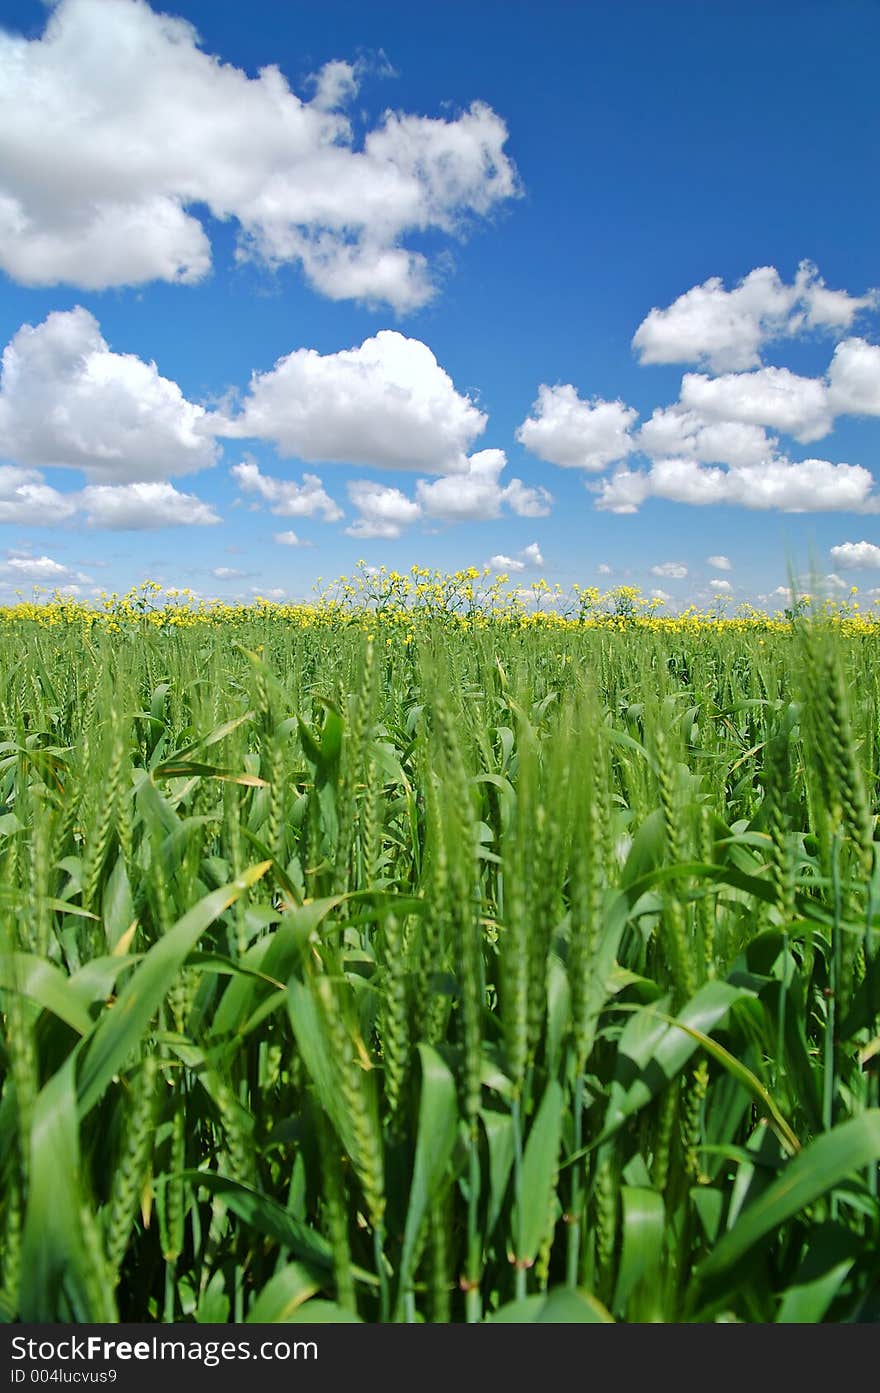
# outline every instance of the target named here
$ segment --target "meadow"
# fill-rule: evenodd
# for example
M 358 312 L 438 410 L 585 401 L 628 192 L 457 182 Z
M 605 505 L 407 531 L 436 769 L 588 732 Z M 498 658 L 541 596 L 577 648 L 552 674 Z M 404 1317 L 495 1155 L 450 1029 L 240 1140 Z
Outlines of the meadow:
M 880 728 L 880 625 L 850 604 L 778 614 L 661 616 L 634 591 L 576 592 L 563 603 L 539 583 L 530 602 L 471 573 L 361 573 L 309 605 L 207 605 L 148 585 L 89 607 L 67 598 L 0 610 L 0 1070 L 0 1316 L 4 1321 L 853 1322 L 880 1318 L 878 870 L 875 850 Z

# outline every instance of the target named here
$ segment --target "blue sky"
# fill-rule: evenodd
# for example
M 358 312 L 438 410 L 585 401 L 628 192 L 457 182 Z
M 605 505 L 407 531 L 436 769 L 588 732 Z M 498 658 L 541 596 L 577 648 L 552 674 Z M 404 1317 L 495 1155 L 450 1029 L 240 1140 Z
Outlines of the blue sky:
M 782 603 L 789 564 L 824 575 L 830 592 L 879 588 L 880 346 L 876 80 L 880 11 L 875 3 L 593 4 L 326 3 L 319 7 L 177 1 L 164 12 L 139 0 L 2 0 L 0 7 L 0 512 L 0 599 L 34 586 L 121 590 L 148 577 L 206 595 L 307 597 L 316 579 L 350 572 L 358 559 L 388 567 L 490 565 L 528 583 L 637 584 L 668 602 Z

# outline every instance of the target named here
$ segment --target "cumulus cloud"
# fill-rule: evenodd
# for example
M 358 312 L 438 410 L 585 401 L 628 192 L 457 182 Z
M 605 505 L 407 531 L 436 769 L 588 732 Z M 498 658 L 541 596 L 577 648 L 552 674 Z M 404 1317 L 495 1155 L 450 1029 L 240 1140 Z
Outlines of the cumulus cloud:
M 807 443 L 828 436 L 837 414 L 880 415 L 880 348 L 862 339 L 850 338 L 837 345 L 827 376 L 818 379 L 800 376 L 783 367 L 764 367 L 752 372 L 727 373 L 715 377 L 694 373 L 683 375 L 679 402 L 669 407 L 657 408 L 632 439 L 636 449 L 652 458 L 682 458 L 734 467 L 756 466 L 778 455 L 779 439 L 768 434 L 768 427 Z
M 587 485 L 600 509 L 632 514 L 651 496 L 694 505 L 728 505 L 793 512 L 848 511 L 871 513 L 880 511 L 871 471 L 858 465 L 813 458 L 793 462 L 780 445 L 781 434 L 807 444 L 828 436 L 838 415 L 880 415 L 880 348 L 862 338 L 844 336 L 860 312 L 880 306 L 878 291 L 859 297 L 826 287 L 814 266 L 803 261 L 792 284 L 785 284 L 772 267 L 758 268 L 729 292 L 717 278 L 694 288 L 665 309 L 650 312 L 633 339 L 643 362 L 697 361 L 712 371 L 685 373 L 677 403 L 658 408 L 636 429 L 637 413 L 620 401 L 581 400 L 573 386 L 542 387 L 530 417 L 518 428 L 517 439 L 549 462 L 597 473 L 611 469 L 602 480 Z M 827 375 L 803 377 L 783 366 L 761 366 L 760 350 L 765 343 L 815 329 L 828 330 L 839 338 Z M 728 558 L 707 561 L 718 570 L 731 570 Z M 645 456 L 648 467 L 634 468 L 631 455 Z
M 211 525 L 222 521 L 214 509 L 193 495 L 176 490 L 170 483 L 149 482 L 126 485 L 90 485 L 81 490 L 63 493 L 44 483 L 42 475 L 37 471 L 19 469 L 13 466 L 0 466 L 0 523 L 46 526 L 60 525 L 80 518 L 91 528 L 119 530 L 141 530 L 187 525 Z
M 244 578 L 246 573 L 236 568 L 226 567 L 222 567 L 211 568 L 211 575 L 220 580 L 231 580 Z
M 0 374 L 0 453 L 24 466 L 63 466 L 83 469 L 91 480 L 118 482 L 161 479 L 198 470 L 215 463 L 217 447 L 203 432 L 206 411 L 185 399 L 177 384 L 161 376 L 156 366 L 130 354 L 113 353 L 101 334 L 96 318 L 79 306 L 72 311 L 51 313 L 39 326 L 23 325 L 4 349 Z
M 140 530 L 189 525 L 211 525 L 222 521 L 214 509 L 193 495 L 180 492 L 167 482 L 140 482 L 127 485 L 90 485 L 81 490 L 63 493 L 46 484 L 40 471 L 20 469 L 14 466 L 0 466 L 0 524 L 5 523 L 44 527 L 63 524 L 81 518 L 87 526 L 98 529 Z
M 357 95 L 361 75 L 370 66 L 365 63 L 357 63 L 353 65 L 343 60 L 330 60 L 317 73 L 310 75 L 306 82 L 314 88 L 312 103 L 316 109 L 331 112 L 343 107 Z M 384 75 L 393 77 L 394 71 L 387 63 L 382 70 Z
M 732 564 L 729 558 L 723 555 L 714 555 L 707 558 L 707 564 L 717 570 L 728 571 L 732 571 Z
M 401 490 L 364 479 L 348 484 L 348 496 L 360 516 L 347 530 L 348 534 L 357 537 L 395 539 L 407 527 L 422 517 L 452 522 L 488 520 L 499 516 L 506 509 L 520 516 L 533 517 L 547 515 L 551 500 L 546 490 L 529 488 L 516 478 L 503 486 L 501 476 L 506 464 L 505 452 L 493 449 L 479 452 L 468 459 L 468 474 L 444 477 L 433 481 L 417 481 L 415 499 L 409 498 Z M 541 565 L 542 561 L 538 544 L 534 543 L 519 553 L 524 565 Z
M 487 418 L 468 397 L 459 393 L 426 344 L 385 329 L 355 348 L 327 355 L 303 347 L 277 361 L 272 371 L 254 374 L 240 414 L 232 419 L 218 415 L 212 422 L 217 434 L 271 440 L 283 455 L 298 457 L 309 463 L 332 462 L 442 474 L 467 472 L 467 448 L 486 427 Z
M 712 579 L 709 583 L 710 589 L 719 594 L 728 594 L 732 593 L 732 586 L 729 581 L 722 579 Z
M 516 515 L 524 517 L 545 517 L 551 512 L 552 496 L 544 486 L 533 487 L 527 486 L 518 478 L 514 478 L 500 490 L 500 502 L 508 507 Z
M 786 368 L 766 367 L 750 373 L 732 373 L 713 378 L 700 374 L 684 374 L 680 397 L 682 405 L 705 420 L 768 427 L 782 431 L 802 442 L 808 442 L 824 437 L 832 429 L 833 417 L 825 380 L 798 376 Z
M 398 489 L 362 479 L 348 484 L 348 495 L 359 516 L 347 531 L 350 536 L 392 539 L 421 516 L 453 522 L 492 519 L 506 510 L 523 517 L 545 516 L 550 510 L 551 496 L 544 488 L 530 488 L 517 478 L 504 485 L 500 478 L 507 462 L 502 450 L 484 450 L 466 460 L 466 473 L 431 480 L 418 480 L 414 500 Z M 306 473 L 301 484 L 264 475 L 254 461 L 246 459 L 230 470 L 243 492 L 265 499 L 274 515 L 293 516 L 322 516 L 326 522 L 342 518 L 342 511 L 324 490 L 320 477 Z M 274 539 L 295 546 L 294 533 L 278 533 Z
M 498 449 L 486 449 L 469 457 L 467 474 L 444 478 L 431 482 L 420 480 L 417 485 L 417 498 L 426 516 L 451 521 L 483 520 L 498 517 L 505 506 L 519 516 L 530 517 L 547 516 L 553 499 L 544 487 L 530 488 L 517 478 L 502 486 L 500 479 L 507 462 L 505 452 Z
M 167 482 L 148 482 L 125 485 L 90 485 L 81 490 L 63 493 L 46 484 L 40 472 L 4 465 L 0 469 L 0 523 L 46 526 L 60 525 L 81 518 L 89 527 L 118 530 L 139 530 L 185 525 L 210 525 L 222 521 L 212 507 L 190 494 L 180 492 Z
M 722 278 L 714 277 L 680 295 L 667 309 L 653 308 L 635 332 L 633 343 L 643 364 L 693 362 L 705 365 L 715 372 L 727 372 L 753 368 L 760 363 L 760 350 L 766 342 L 817 328 L 834 332 L 847 331 L 860 311 L 876 307 L 877 295 L 874 290 L 862 297 L 852 297 L 845 291 L 829 290 L 813 265 L 803 260 L 792 284 L 785 284 L 774 267 L 755 268 L 731 290 L 725 290 Z
M 290 530 L 279 532 L 273 534 L 273 540 L 278 544 L 290 547 L 300 547 L 310 545 L 300 539 L 294 531 Z
M 524 562 L 515 558 L 499 553 L 491 557 L 488 563 L 492 570 L 499 573 L 518 573 L 524 571 L 526 567 Z
M 120 530 L 150 530 L 172 526 L 202 526 L 218 524 L 221 519 L 214 509 L 194 495 L 180 492 L 168 482 L 137 482 L 126 485 L 89 485 L 76 498 L 84 514 L 86 523 L 90 528 Z
M 0 523 L 13 523 L 44 526 L 57 524 L 66 521 L 75 514 L 77 505 L 74 497 L 65 495 L 45 483 L 40 471 L 19 468 L 11 465 L 0 465 Z
M 375 538 L 394 539 L 400 536 L 403 530 L 421 517 L 421 509 L 418 503 L 406 497 L 401 490 L 370 481 L 362 480 L 348 484 L 348 494 L 359 515 L 354 524 L 345 529 L 348 535 L 361 538 Z
M 389 111 L 360 141 L 344 109 L 357 93 L 364 67 L 336 59 L 314 77 L 311 101 L 296 96 L 275 64 L 253 76 L 203 51 L 191 23 L 153 10 L 142 0 L 61 0 L 51 11 L 42 38 L 0 33 L 0 266 L 28 286 L 69 282 L 92 289 L 162 280 L 187 284 L 200 281 L 211 268 L 211 249 L 200 208 L 238 224 L 238 255 L 270 264 L 297 263 L 313 286 L 330 297 L 384 301 L 404 312 L 425 303 L 434 291 L 426 256 L 403 245 L 410 233 L 434 229 L 454 236 L 519 192 L 515 169 L 504 151 L 508 131 L 503 120 L 482 101 L 448 120 Z
M 837 345 L 828 373 L 830 407 L 837 414 L 870 415 L 880 415 L 880 348 L 860 338 L 850 338 Z
M 871 512 L 878 510 L 878 500 L 873 494 L 874 478 L 865 467 L 810 458 L 800 463 L 778 458 L 761 466 L 738 469 L 709 468 L 690 460 L 656 460 L 647 471 L 622 470 L 597 485 L 597 507 L 619 513 L 634 513 L 650 496 L 698 506 L 732 504 L 755 510 L 777 509 L 789 512 L 850 511 Z
M 662 578 L 675 579 L 684 579 L 688 574 L 688 567 L 683 563 L 671 561 L 659 564 L 650 567 L 652 574 Z
M 785 585 L 778 586 L 768 594 L 758 595 L 760 602 L 777 599 L 783 601 L 785 605 L 790 605 L 793 599 L 808 600 L 816 595 L 830 597 L 849 588 L 849 583 L 833 572 L 819 577 L 811 576 L 808 581 L 802 580 L 797 583 L 794 589 Z
M 344 516 L 342 510 L 326 492 L 319 476 L 304 472 L 301 483 L 263 474 L 254 461 L 246 459 L 231 468 L 230 473 L 244 493 L 258 496 L 270 504 L 270 511 L 277 516 L 321 517 L 325 522 L 337 521 Z
M 670 457 L 689 458 L 703 462 L 739 466 L 759 463 L 775 453 L 777 443 L 762 426 L 737 420 L 710 420 L 696 412 L 677 405 L 656 409 L 634 438 L 635 448 L 651 457 Z
M 493 571 L 500 573 L 520 573 L 529 568 L 544 566 L 544 559 L 538 543 L 534 542 L 526 546 L 514 558 L 500 553 L 491 557 L 488 564 Z
M 90 583 L 91 579 L 88 575 L 56 561 L 46 555 L 37 557 L 29 555 L 7 553 L 7 559 L 0 563 L 0 578 L 6 581 L 19 582 L 27 581 L 36 584 L 71 588 Z
M 830 555 L 834 564 L 843 570 L 862 569 L 875 569 L 880 568 L 880 546 L 864 540 L 859 542 L 847 542 L 834 546 L 830 550 Z
M 568 384 L 552 387 L 542 384 L 530 416 L 516 430 L 516 439 L 539 458 L 560 466 L 598 472 L 610 464 L 623 459 L 635 448 L 630 434 L 639 413 L 620 400 L 609 401 L 598 398 L 586 401 L 580 399 L 574 386 Z

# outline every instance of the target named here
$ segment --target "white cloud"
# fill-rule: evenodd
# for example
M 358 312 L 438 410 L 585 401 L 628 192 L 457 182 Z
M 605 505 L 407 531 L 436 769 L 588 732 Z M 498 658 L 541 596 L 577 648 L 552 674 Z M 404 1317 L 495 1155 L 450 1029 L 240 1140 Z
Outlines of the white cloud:
M 725 291 L 721 277 L 714 277 L 682 294 L 666 309 L 654 307 L 637 329 L 632 341 L 642 363 L 705 362 L 717 371 L 747 368 L 759 362 L 759 348 L 764 338 L 774 336 L 785 322 L 791 307 L 791 296 L 773 267 L 753 269 L 733 291 Z
M 492 570 L 499 573 L 518 573 L 524 571 L 526 568 L 525 562 L 516 559 L 499 553 L 491 557 L 488 563 Z
M 703 462 L 739 466 L 759 463 L 774 454 L 777 442 L 761 426 L 736 420 L 707 420 L 696 412 L 677 405 L 656 409 L 634 438 L 635 448 L 651 457 L 668 457 L 689 458 Z
M 649 593 L 650 598 L 658 600 L 665 604 L 669 603 L 673 597 L 667 592 L 659 588 L 654 588 Z
M 257 598 L 262 598 L 270 600 L 279 601 L 285 597 L 286 592 L 282 587 L 262 588 L 256 586 L 252 586 L 249 593 Z
M 451 379 L 424 342 L 384 329 L 358 347 L 327 355 L 303 347 L 278 360 L 270 372 L 254 374 L 240 415 L 232 419 L 217 416 L 212 422 L 218 434 L 272 440 L 283 455 L 294 455 L 310 463 L 331 462 L 443 474 L 467 471 L 466 449 L 485 428 L 487 418 L 468 397 L 457 393 Z
M 503 554 L 497 554 L 491 557 L 487 565 L 496 572 L 521 573 L 528 568 L 544 566 L 544 559 L 537 542 L 533 542 L 521 550 L 516 557 L 510 557 Z
M 684 579 L 688 574 L 688 567 L 683 563 L 671 561 L 659 564 L 651 566 L 651 573 L 661 578 L 674 579 Z
M 712 579 L 709 583 L 710 588 L 718 594 L 728 594 L 732 593 L 732 586 L 729 581 L 722 579 Z
M 595 486 L 598 495 L 596 507 L 619 513 L 634 513 L 650 496 L 695 505 L 733 504 L 756 510 L 777 509 L 790 512 L 808 512 L 846 510 L 861 512 L 877 512 L 878 502 L 873 494 L 874 480 L 870 471 L 861 466 L 810 459 L 797 463 L 782 459 L 773 460 L 760 467 L 727 470 L 702 466 L 692 460 L 656 460 L 647 471 L 622 470 Z
M 198 470 L 215 463 L 218 447 L 203 433 L 204 409 L 184 399 L 177 384 L 161 376 L 154 363 L 147 363 L 133 355 L 111 352 L 95 318 L 80 306 L 69 312 L 53 312 L 39 326 L 22 325 L 4 349 L 0 382 L 0 453 L 25 466 L 65 466 L 83 469 L 92 480 L 121 482 L 164 478 Z
M 231 468 L 231 473 L 243 493 L 256 495 L 271 504 L 270 511 L 276 516 L 322 517 L 325 522 L 337 521 L 344 516 L 342 510 L 326 492 L 319 476 L 304 472 L 302 484 L 263 474 L 255 462 L 246 459 Z
M 733 373 L 714 378 L 701 374 L 684 374 L 681 387 L 681 403 L 707 421 L 738 422 L 780 430 L 803 442 L 813 441 L 829 434 L 833 419 L 826 383 L 822 380 L 798 376 L 785 368 L 765 367 L 751 373 Z
M 46 526 L 58 525 L 81 517 L 89 527 L 119 530 L 138 530 L 183 525 L 209 525 L 222 521 L 213 508 L 193 495 L 179 492 L 168 482 L 148 482 L 125 485 L 90 485 L 82 490 L 65 494 L 45 484 L 39 471 L 18 469 L 14 466 L 0 466 L 0 523 Z
M 42 474 L 35 470 L 23 470 L 14 466 L 0 465 L 0 523 L 46 526 L 60 525 L 81 516 L 88 526 L 101 529 L 136 530 L 182 525 L 209 525 L 222 521 L 213 508 L 193 495 L 179 492 L 168 482 L 150 482 L 121 485 L 89 485 L 85 489 L 64 494 L 44 483 Z M 96 561 L 90 564 L 101 565 L 106 563 Z
M 626 457 L 634 448 L 630 433 L 639 414 L 620 400 L 610 401 L 595 398 L 587 402 L 580 399 L 574 386 L 568 384 L 551 387 L 541 384 L 531 415 L 516 430 L 516 439 L 538 457 L 556 465 L 596 472 Z
M 880 347 L 871 344 L 860 338 L 851 338 L 837 345 L 829 370 L 829 399 L 832 410 L 837 414 L 870 415 L 880 415 Z
M 707 558 L 707 564 L 717 570 L 728 571 L 732 571 L 732 564 L 728 557 L 721 555 L 714 555 Z
M 621 514 L 632 514 L 638 511 L 641 505 L 652 496 L 664 497 L 664 480 L 657 477 L 657 465 L 647 471 L 621 469 L 594 486 L 596 497 L 595 508 Z M 682 466 L 691 462 L 681 461 Z M 676 498 L 676 501 L 689 501 Z
M 316 88 L 311 104 L 318 110 L 331 112 L 340 108 L 357 95 L 359 83 L 358 65 L 353 65 L 343 60 L 331 60 L 324 64 L 318 73 L 311 75 L 307 81 Z M 391 71 L 386 69 L 390 76 Z
M 0 578 L 11 581 L 29 581 L 36 584 L 51 584 L 53 587 L 72 584 L 77 585 L 90 583 L 91 579 L 88 575 L 73 569 L 45 555 L 38 556 L 7 554 L 7 559 L 0 563 Z
M 880 348 L 855 337 L 838 344 L 826 378 L 802 377 L 783 367 L 764 367 L 752 372 L 727 373 L 715 377 L 694 373 L 683 375 L 679 402 L 669 407 L 657 408 L 633 438 L 634 447 L 652 459 L 667 458 L 687 459 L 739 468 L 762 465 L 777 456 L 779 441 L 767 433 L 767 427 L 789 434 L 804 443 L 820 439 L 831 431 L 836 414 L 880 415 Z
M 300 547 L 310 545 L 301 540 L 295 532 L 291 530 L 273 533 L 273 540 L 278 544 L 291 547 Z
M 551 512 L 552 496 L 544 486 L 532 487 L 526 486 L 520 479 L 514 478 L 500 490 L 500 501 L 519 517 L 545 517 Z M 472 460 L 478 457 L 473 455 Z
M 859 542 L 847 542 L 834 546 L 830 550 L 830 556 L 835 565 L 844 570 L 880 568 L 880 546 L 864 540 Z
M 348 484 L 348 495 L 360 515 L 347 532 L 355 537 L 399 537 L 401 530 L 422 516 L 452 521 L 491 519 L 500 515 L 503 507 L 524 518 L 547 515 L 552 498 L 544 488 L 529 488 L 516 478 L 503 486 L 499 479 L 507 461 L 503 450 L 484 450 L 467 459 L 467 473 L 417 483 L 415 501 L 398 489 L 363 480 Z M 266 499 L 274 514 L 288 516 L 323 516 L 328 522 L 339 519 L 344 514 L 324 490 L 319 477 L 304 473 L 302 485 L 264 475 L 254 461 L 245 459 L 230 471 L 244 492 Z M 275 534 L 276 540 L 295 534 Z
M 68 568 L 46 556 L 35 558 L 28 556 L 13 555 L 2 564 L 5 572 L 37 580 L 53 579 L 67 574 Z
M 351 124 L 341 108 L 354 97 L 364 68 L 334 59 L 313 79 L 314 95 L 307 103 L 292 92 L 278 66 L 266 66 L 255 77 L 200 50 L 195 29 L 185 20 L 154 12 L 143 0 L 59 0 L 38 40 L 0 32 L 0 264 L 13 278 L 31 286 L 68 282 L 94 289 L 157 280 L 199 282 L 211 268 L 211 248 L 198 205 L 220 219 L 238 221 L 239 255 L 273 264 L 297 262 L 315 287 L 334 298 L 383 300 L 404 311 L 425 303 L 434 292 L 426 256 L 401 245 L 410 233 L 433 229 L 459 236 L 474 217 L 483 216 L 518 192 L 515 169 L 503 151 L 508 132 L 502 119 L 481 101 L 449 120 L 389 112 L 356 144 Z
M 242 579 L 246 573 L 236 568 L 224 567 L 217 567 L 210 570 L 211 575 L 220 580 Z
M 148 530 L 173 526 L 201 526 L 217 524 L 222 520 L 212 507 L 191 494 L 180 492 L 168 482 L 137 482 L 125 485 L 90 485 L 77 498 L 88 526 L 97 529 L 130 530 Z
M 611 575 L 613 572 L 611 566 L 605 563 L 600 563 L 597 567 L 598 574 L 605 576 Z
M 467 474 L 439 479 L 433 482 L 419 481 L 417 485 L 417 498 L 427 516 L 452 521 L 483 520 L 498 517 L 504 505 L 519 516 L 530 517 L 547 516 L 553 498 L 544 487 L 529 488 L 516 478 L 503 487 L 499 480 L 506 463 L 505 451 L 488 448 L 469 457 Z
M 849 589 L 849 583 L 834 573 L 828 573 L 823 576 L 797 579 L 794 589 L 785 585 L 780 585 L 769 593 L 757 596 L 760 602 L 778 599 L 789 605 L 796 596 L 800 600 L 806 600 L 812 597 L 829 597 Z
M 801 262 L 795 284 L 801 286 L 801 303 L 806 327 L 825 329 L 831 331 L 848 330 L 859 313 L 863 311 L 877 309 L 880 302 L 880 294 L 877 289 L 871 289 L 863 297 L 852 297 L 847 292 L 829 290 L 815 268 L 808 262 Z M 796 315 L 790 329 L 795 333 L 800 326 Z
M 860 311 L 877 305 L 876 291 L 858 299 L 842 291 L 829 290 L 813 265 L 802 261 L 792 285 L 785 284 L 774 267 L 759 267 L 749 273 L 732 291 L 725 290 L 722 279 L 716 276 L 684 293 L 665 309 L 653 308 L 634 334 L 633 343 L 643 364 L 690 362 L 705 364 L 715 372 L 737 371 L 758 366 L 762 344 L 771 340 L 795 335 L 807 329 L 847 330 Z
M 365 480 L 351 482 L 348 486 L 348 496 L 360 515 L 353 525 L 345 529 L 348 535 L 361 538 L 379 538 L 394 539 L 400 536 L 403 530 L 422 516 L 419 504 L 406 497 L 401 490 Z
M 0 523 L 16 523 L 26 525 L 48 526 L 64 522 L 75 514 L 77 505 L 74 497 L 64 495 L 44 482 L 42 474 L 35 470 L 23 469 L 10 465 L 0 465 Z

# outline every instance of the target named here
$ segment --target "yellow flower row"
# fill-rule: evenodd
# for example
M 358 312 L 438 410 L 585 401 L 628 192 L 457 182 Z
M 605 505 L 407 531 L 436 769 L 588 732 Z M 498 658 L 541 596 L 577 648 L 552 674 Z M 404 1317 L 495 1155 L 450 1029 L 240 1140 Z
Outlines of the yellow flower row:
M 789 632 L 797 616 L 819 616 L 848 634 L 880 633 L 880 612 L 860 610 L 854 586 L 847 599 L 817 603 L 803 594 L 791 607 L 768 614 L 746 603 L 732 613 L 692 606 L 676 615 L 659 614 L 663 602 L 643 596 L 637 587 L 621 585 L 607 591 L 576 585 L 567 593 L 541 579 L 526 585 L 511 585 L 508 576 L 471 567 L 450 573 L 414 566 L 409 575 L 360 562 L 353 576 L 320 585 L 314 602 L 277 602 L 258 596 L 251 603 L 204 600 L 188 589 L 165 589 L 153 580 L 145 581 L 123 594 L 102 592 L 92 604 L 58 592 L 43 600 L 24 601 L 0 608 L 0 623 L 32 622 L 43 626 L 76 625 L 116 633 L 140 626 L 164 630 L 242 622 L 256 617 L 302 628 L 357 626 L 372 635 L 378 625 L 410 642 L 425 618 L 469 629 L 495 627 L 620 630 L 633 628 L 670 635 L 706 630 L 734 633 Z

